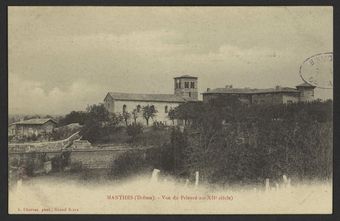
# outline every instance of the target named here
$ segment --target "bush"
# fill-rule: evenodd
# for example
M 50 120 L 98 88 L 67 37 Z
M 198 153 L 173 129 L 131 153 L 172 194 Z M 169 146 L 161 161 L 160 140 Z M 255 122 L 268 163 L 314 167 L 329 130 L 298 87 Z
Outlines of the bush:
M 131 138 L 131 142 L 135 142 L 138 136 L 143 133 L 143 128 L 142 124 L 138 123 L 133 123 L 131 124 L 126 127 L 126 131 L 127 133 Z
M 55 128 L 51 134 L 49 134 L 50 139 L 53 140 L 62 140 L 67 138 L 73 134 L 81 130 L 81 128 L 83 127 L 78 124 L 74 123 L 75 124 L 66 125 L 61 127 Z
M 156 131 L 159 130 L 163 130 L 168 127 L 162 122 L 156 121 L 154 123 L 153 121 L 152 129 Z
M 159 147 L 170 142 L 170 137 L 171 131 L 169 130 L 154 130 L 150 129 L 152 130 L 146 130 L 142 133 L 144 134 L 139 135 L 139 139 L 136 140 L 136 144 L 137 143 L 143 146 L 150 146 Z
M 127 151 L 123 153 L 120 156 L 112 162 L 111 170 L 109 175 L 113 178 L 122 178 L 139 173 L 143 171 L 149 170 L 152 166 L 149 160 L 147 160 L 146 155 L 140 151 Z
M 80 135 L 82 135 L 84 140 L 85 139 L 92 143 L 101 143 L 104 137 L 110 136 L 110 135 L 115 133 L 120 130 L 119 124 L 123 121 L 122 120 L 121 116 L 118 116 L 114 114 L 108 112 L 103 105 L 93 105 L 88 107 L 87 112 L 86 112 L 88 116 L 81 131 Z
M 59 120 L 58 125 L 59 126 L 64 126 L 73 123 L 79 123 L 81 125 L 85 124 L 86 121 L 88 117 L 88 113 L 80 111 L 73 111 L 63 117 Z

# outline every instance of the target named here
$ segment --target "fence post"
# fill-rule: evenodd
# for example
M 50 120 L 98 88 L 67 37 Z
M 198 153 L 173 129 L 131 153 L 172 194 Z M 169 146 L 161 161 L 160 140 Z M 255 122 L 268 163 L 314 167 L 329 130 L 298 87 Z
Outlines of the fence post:
M 158 177 L 160 170 L 156 169 L 154 169 L 152 173 L 151 180 L 151 182 L 157 182 L 158 181 Z
M 276 189 L 277 192 L 279 189 L 279 185 L 276 181 L 275 183 Z
M 290 188 L 291 186 L 291 180 L 292 179 L 288 178 L 287 183 L 287 188 Z
M 265 183 L 265 190 L 267 193 L 270 189 L 270 187 L 269 178 L 266 178 Z
M 196 171 L 195 174 L 195 187 L 197 188 L 198 187 L 199 179 L 199 171 Z

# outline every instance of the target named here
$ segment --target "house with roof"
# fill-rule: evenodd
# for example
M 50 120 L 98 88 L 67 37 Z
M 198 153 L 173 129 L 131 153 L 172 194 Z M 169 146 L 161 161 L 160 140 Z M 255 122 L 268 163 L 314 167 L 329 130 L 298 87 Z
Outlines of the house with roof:
M 165 125 L 169 125 L 173 123 L 168 116 L 168 112 L 172 109 L 183 103 L 188 102 L 193 102 L 198 101 L 197 77 L 192 76 L 188 75 L 182 75 L 184 76 L 174 77 L 174 94 L 146 94 L 128 93 L 112 92 L 108 92 L 104 99 L 104 105 L 107 110 L 112 113 L 120 114 L 125 112 L 132 113 L 133 110 L 136 110 L 137 114 L 136 122 L 141 122 L 139 123 L 146 124 L 145 120 L 142 115 L 142 107 L 147 105 L 152 106 L 156 109 L 157 112 L 155 117 L 151 121 L 151 125 L 153 121 L 154 122 L 161 122 L 165 124 Z M 131 123 L 134 119 L 130 118 Z M 174 123 L 177 124 L 176 120 Z
M 262 89 L 242 88 L 233 88 L 230 84 L 223 88 L 217 88 L 210 90 L 209 88 L 204 92 L 202 93 L 204 102 L 210 102 L 208 101 L 217 97 L 226 97 L 235 96 L 239 98 L 243 102 L 249 104 L 287 104 L 299 102 L 308 102 L 314 100 L 314 92 L 315 86 L 312 85 L 306 82 L 303 83 L 298 85 L 297 84 L 296 88 L 275 86 L 275 88 Z
M 52 133 L 57 124 L 58 123 L 51 118 L 38 118 L 36 119 L 32 119 L 15 122 L 9 125 L 8 128 L 8 135 L 11 136 L 16 136 L 20 137 L 21 136 L 25 136 L 29 137 L 34 135 L 39 136 L 37 135 Z

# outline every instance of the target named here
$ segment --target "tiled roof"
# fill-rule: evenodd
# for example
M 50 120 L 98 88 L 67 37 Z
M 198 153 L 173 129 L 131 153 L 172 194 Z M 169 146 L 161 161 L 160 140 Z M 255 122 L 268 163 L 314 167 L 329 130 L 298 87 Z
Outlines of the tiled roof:
M 148 101 L 167 102 L 184 102 L 189 101 L 192 99 L 188 99 L 172 94 L 143 94 L 125 93 L 109 92 L 108 94 L 115 100 L 137 101 Z
M 175 77 L 175 79 L 178 78 L 193 78 L 197 79 L 197 77 L 188 75 L 181 75 L 183 76 Z
M 21 121 L 15 122 L 10 125 L 14 125 L 12 124 L 20 125 L 40 125 L 44 124 L 49 121 L 53 121 L 51 122 L 56 123 L 52 118 L 35 118 L 37 119 L 32 119 Z
M 306 82 L 303 83 L 296 86 L 297 87 L 310 87 L 315 88 L 315 86 L 310 84 Z
M 213 89 L 209 91 L 203 92 L 203 94 L 253 94 L 272 93 L 300 93 L 294 88 L 285 87 L 281 87 L 279 88 L 258 89 L 244 88 L 219 88 Z

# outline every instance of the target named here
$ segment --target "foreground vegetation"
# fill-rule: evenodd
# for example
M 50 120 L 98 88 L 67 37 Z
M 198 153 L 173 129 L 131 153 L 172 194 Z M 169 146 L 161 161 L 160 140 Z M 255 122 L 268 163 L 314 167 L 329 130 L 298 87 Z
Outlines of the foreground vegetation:
M 200 178 L 206 182 L 223 184 L 230 183 L 263 183 L 264 179 L 269 178 L 275 180 L 281 179 L 284 174 L 296 180 L 317 179 L 332 179 L 332 173 L 333 132 L 332 115 L 332 101 L 305 103 L 273 105 L 256 105 L 248 106 L 241 103 L 236 99 L 225 100 L 217 98 L 209 103 L 187 103 L 176 108 L 172 114 L 175 119 L 183 121 L 186 126 L 184 131 L 177 127 L 168 128 L 164 127 L 150 128 L 147 136 L 152 140 L 160 138 L 156 143 L 158 148 L 153 151 L 147 159 L 142 158 L 134 153 L 128 152 L 119 158 L 113 167 L 128 168 L 124 171 L 113 168 L 116 176 L 119 172 L 124 177 L 142 168 L 158 168 L 167 173 L 177 177 L 192 178 L 195 171 L 200 171 Z M 131 142 L 140 142 L 146 139 L 141 131 Z
M 83 112 L 72 112 L 60 120 L 60 126 L 75 123 L 81 124 L 81 135 L 92 143 L 97 144 L 119 144 L 123 143 L 129 146 L 152 146 L 156 147 L 147 151 L 147 156 L 142 155 L 137 151 L 128 151 L 120 156 L 112 164 L 110 175 L 115 178 L 127 177 L 138 172 L 147 171 L 157 168 L 166 174 L 172 175 L 178 178 L 193 179 L 194 171 L 199 171 L 201 180 L 208 183 L 226 184 L 241 183 L 246 184 L 263 183 L 264 179 L 269 178 L 274 181 L 282 178 L 284 174 L 296 180 L 316 179 L 323 180 L 332 178 L 333 137 L 332 108 L 333 104 L 332 100 L 306 103 L 271 105 L 253 105 L 249 106 L 241 103 L 236 98 L 226 99 L 218 98 L 208 103 L 197 102 L 183 104 L 169 112 L 170 119 L 182 121 L 185 127 L 167 127 L 156 122 L 150 128 L 136 123 L 126 124 L 125 117 L 109 113 L 102 105 L 93 105 Z

